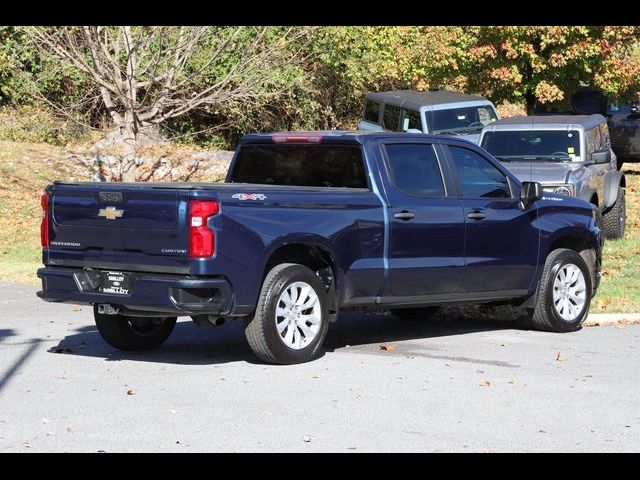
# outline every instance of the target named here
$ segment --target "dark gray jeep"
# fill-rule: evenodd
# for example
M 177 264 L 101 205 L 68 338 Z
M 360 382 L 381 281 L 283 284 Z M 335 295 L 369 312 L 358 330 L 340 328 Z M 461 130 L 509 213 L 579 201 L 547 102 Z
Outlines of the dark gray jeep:
M 606 119 L 601 114 L 588 115 L 554 115 L 515 117 L 499 120 L 482 129 L 479 145 L 499 160 L 522 181 L 535 181 L 541 183 L 544 191 L 573 196 L 583 199 L 597 206 L 599 224 L 607 238 L 614 239 L 624 237 L 626 217 L 625 194 L 626 181 L 623 173 L 617 170 L 617 160 L 612 148 Z

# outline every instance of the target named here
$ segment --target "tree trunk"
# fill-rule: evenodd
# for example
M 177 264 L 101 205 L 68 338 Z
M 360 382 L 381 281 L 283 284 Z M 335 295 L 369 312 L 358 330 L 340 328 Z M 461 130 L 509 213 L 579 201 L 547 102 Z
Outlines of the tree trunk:
M 127 182 L 134 182 L 136 179 L 137 162 L 136 153 L 138 130 L 135 122 L 133 113 L 129 111 L 125 113 L 123 124 L 119 125 L 119 140 L 121 144 L 119 147 L 121 159 L 120 173 L 122 181 Z
M 525 93 L 525 97 L 526 105 L 527 115 L 532 115 L 535 113 L 535 109 L 537 104 L 537 100 L 534 93 L 532 91 L 528 91 Z

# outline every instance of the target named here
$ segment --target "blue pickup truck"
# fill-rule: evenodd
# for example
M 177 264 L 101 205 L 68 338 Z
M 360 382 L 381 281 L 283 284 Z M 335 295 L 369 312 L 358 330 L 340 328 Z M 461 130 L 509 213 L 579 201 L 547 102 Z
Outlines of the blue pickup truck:
M 602 239 L 591 204 L 579 199 L 543 192 L 539 183 L 520 181 L 485 151 L 466 141 L 444 136 L 382 132 L 331 132 L 246 134 L 238 146 L 225 183 L 53 183 L 42 196 L 43 217 L 41 227 L 44 267 L 37 272 L 43 283 L 38 296 L 47 301 L 94 305 L 95 324 L 106 342 L 121 350 L 143 350 L 157 347 L 169 337 L 178 316 L 190 316 L 199 325 L 217 325 L 229 318 L 243 318 L 248 344 L 262 361 L 287 364 L 312 360 L 322 346 L 329 325 L 341 310 L 390 310 L 399 317 L 427 318 L 441 305 L 467 303 L 508 303 L 527 307 L 535 328 L 562 333 L 580 328 L 600 279 Z

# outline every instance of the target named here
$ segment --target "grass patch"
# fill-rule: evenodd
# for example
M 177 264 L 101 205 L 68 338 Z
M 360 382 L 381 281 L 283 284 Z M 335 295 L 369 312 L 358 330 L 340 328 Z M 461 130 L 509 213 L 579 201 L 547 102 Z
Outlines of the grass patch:
M 36 270 L 41 266 L 41 256 L 39 227 L 41 214 L 40 203 L 40 196 L 45 186 L 57 178 L 76 175 L 78 166 L 70 160 L 62 148 L 41 144 L 35 144 L 0 141 L 0 281 L 35 284 L 39 282 L 35 274 Z
M 605 241 L 603 260 L 603 275 L 601 285 L 590 310 L 594 313 L 612 313 L 616 312 L 635 313 L 640 312 L 640 164 L 625 164 L 623 168 L 627 182 L 626 195 L 627 220 L 625 238 L 618 240 L 609 240 Z
M 37 285 L 39 281 L 35 273 L 41 265 L 41 252 L 39 240 L 40 207 L 39 200 L 44 187 L 56 179 L 88 180 L 90 174 L 85 166 L 62 148 L 46 145 L 0 141 L 0 282 L 13 282 Z M 640 312 L 640 164 L 625 165 L 624 170 L 627 180 L 627 231 L 624 239 L 616 241 L 606 241 L 603 262 L 603 277 L 601 285 L 592 305 L 592 313 L 621 312 Z

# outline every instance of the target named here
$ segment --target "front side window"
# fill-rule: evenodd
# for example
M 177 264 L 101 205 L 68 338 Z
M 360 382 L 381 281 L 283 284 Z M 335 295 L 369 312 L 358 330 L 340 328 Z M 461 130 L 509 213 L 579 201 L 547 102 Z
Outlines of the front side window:
M 575 161 L 580 159 L 580 138 L 578 130 L 515 130 L 511 131 L 503 130 L 485 132 L 480 146 L 497 158 L 502 161 Z
M 398 131 L 399 126 L 400 122 L 400 118 L 401 108 L 391 105 L 385 105 L 384 109 L 383 118 L 383 128 L 390 131 Z
M 402 192 L 412 196 L 425 197 L 442 197 L 446 194 L 441 171 L 432 145 L 424 144 L 389 144 L 385 146 L 387 159 L 392 181 L 395 187 Z
M 595 129 L 591 129 L 586 131 L 585 132 L 586 156 L 586 160 L 590 160 L 593 152 L 598 150 L 599 139 L 600 135 L 599 130 Z
M 462 191 L 463 197 L 468 198 L 511 198 L 511 193 L 507 177 L 485 158 L 473 151 L 462 147 L 449 146 L 450 154 L 457 172 Z
M 478 106 L 474 107 L 464 107 L 441 110 L 435 110 L 427 112 L 427 120 L 430 132 L 434 134 L 467 135 L 468 134 L 479 133 L 483 127 L 497 120 L 497 116 L 494 110 L 489 106 Z
M 600 123 L 601 137 L 602 135 L 603 148 L 610 148 L 611 145 L 609 131 L 608 126 L 606 123 L 602 123 L 601 125 Z
M 363 118 L 367 121 L 378 124 L 379 123 L 380 103 L 376 101 L 371 100 L 367 100 L 365 104 L 364 114 Z

